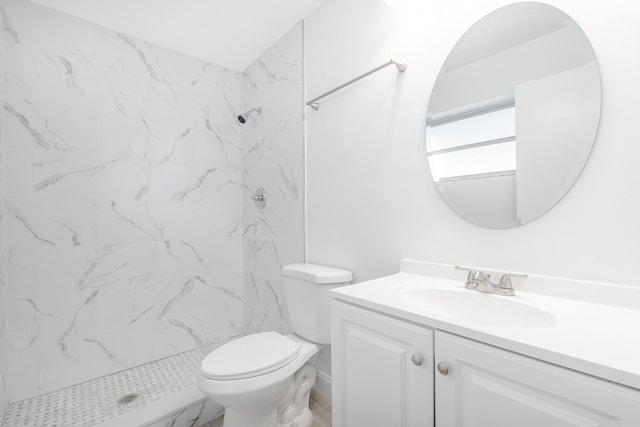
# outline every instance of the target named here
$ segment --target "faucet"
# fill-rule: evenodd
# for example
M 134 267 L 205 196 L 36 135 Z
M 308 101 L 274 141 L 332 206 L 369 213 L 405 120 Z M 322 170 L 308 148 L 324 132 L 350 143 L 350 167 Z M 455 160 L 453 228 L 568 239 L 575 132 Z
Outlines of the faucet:
M 491 275 L 479 270 L 475 270 L 471 268 L 459 266 L 454 266 L 458 270 L 468 271 L 466 282 L 465 283 L 465 289 L 475 290 L 480 292 L 500 295 L 505 296 L 515 296 L 515 291 L 512 284 L 511 277 L 526 278 L 527 274 L 509 273 L 504 273 L 497 284 L 492 283 L 490 279 Z
M 496 286 L 492 283 L 490 279 L 491 275 L 486 273 L 482 271 L 476 271 L 473 276 L 472 282 L 474 286 L 473 289 L 480 292 L 489 293 L 494 293 Z

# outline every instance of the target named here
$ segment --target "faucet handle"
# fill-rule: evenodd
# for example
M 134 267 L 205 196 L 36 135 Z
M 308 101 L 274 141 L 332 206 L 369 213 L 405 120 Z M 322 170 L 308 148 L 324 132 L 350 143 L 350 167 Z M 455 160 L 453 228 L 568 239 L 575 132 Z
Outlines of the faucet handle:
M 498 285 L 499 289 L 506 292 L 505 294 L 511 295 L 515 295 L 513 289 L 513 285 L 510 277 L 523 278 L 528 278 L 527 274 L 511 273 L 504 273 L 501 278 Z
M 455 264 L 455 269 L 468 272 L 466 281 L 465 283 L 465 287 L 469 289 L 470 288 L 476 285 L 474 281 L 476 272 L 474 269 L 467 267 L 456 265 Z

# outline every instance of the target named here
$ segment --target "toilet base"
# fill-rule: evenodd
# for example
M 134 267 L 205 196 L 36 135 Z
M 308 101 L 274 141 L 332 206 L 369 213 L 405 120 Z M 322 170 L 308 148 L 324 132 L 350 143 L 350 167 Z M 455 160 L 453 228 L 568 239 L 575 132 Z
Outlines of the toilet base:
M 276 427 L 278 424 L 276 406 L 272 404 L 256 408 L 255 406 L 249 410 L 245 408 L 243 409 L 226 408 L 225 411 L 223 423 L 223 427 Z
M 224 416 L 223 427 L 311 427 L 313 423 L 313 417 L 309 408 L 310 391 L 315 382 L 317 375 L 317 370 L 311 363 L 307 363 L 296 372 L 286 393 L 277 402 L 259 407 L 243 408 L 237 408 L 227 407 Z
M 225 411 L 222 427 L 300 427 L 311 427 L 313 423 L 313 415 L 308 407 L 303 409 L 301 414 L 300 414 L 290 422 L 283 424 L 277 421 L 277 411 L 273 408 L 264 408 L 264 410 L 252 411 L 249 415 L 246 411 L 240 410 L 234 410 L 228 407 Z
M 311 427 L 313 421 L 313 417 L 309 409 L 309 401 L 311 388 L 315 383 L 317 376 L 317 370 L 311 363 L 307 363 L 297 371 L 287 393 L 281 400 L 278 405 L 278 427 Z

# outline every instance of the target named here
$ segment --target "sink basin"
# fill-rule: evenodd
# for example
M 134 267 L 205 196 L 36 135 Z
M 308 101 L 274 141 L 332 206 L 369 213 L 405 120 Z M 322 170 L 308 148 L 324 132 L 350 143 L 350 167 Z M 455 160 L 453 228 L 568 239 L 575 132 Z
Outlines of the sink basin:
M 548 312 L 532 306 L 518 302 L 514 298 L 481 293 L 476 291 L 468 290 L 458 290 L 418 288 L 399 289 L 401 295 L 409 304 L 429 312 L 475 324 L 504 327 L 541 328 L 553 326 L 556 322 L 556 318 Z

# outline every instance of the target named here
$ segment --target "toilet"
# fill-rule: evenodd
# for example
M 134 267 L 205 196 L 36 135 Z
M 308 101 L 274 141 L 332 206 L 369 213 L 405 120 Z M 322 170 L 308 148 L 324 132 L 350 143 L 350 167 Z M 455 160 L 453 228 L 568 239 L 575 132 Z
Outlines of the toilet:
M 314 264 L 300 263 L 283 267 L 285 296 L 292 333 L 286 336 L 272 331 L 252 334 L 230 341 L 213 351 L 203 360 L 197 382 L 199 389 L 211 400 L 225 407 L 223 427 L 311 427 L 313 419 L 309 409 L 309 393 L 315 382 L 317 373 L 314 363 L 314 357 L 323 347 L 331 342 L 330 290 L 351 283 L 352 273 L 348 271 Z

